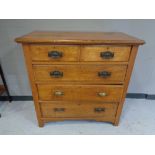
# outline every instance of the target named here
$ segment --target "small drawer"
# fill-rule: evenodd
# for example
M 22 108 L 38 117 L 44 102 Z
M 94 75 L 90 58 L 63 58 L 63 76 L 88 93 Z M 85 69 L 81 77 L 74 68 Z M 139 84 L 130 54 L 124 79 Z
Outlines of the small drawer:
M 34 65 L 33 68 L 35 75 L 35 80 L 38 81 L 43 82 L 47 81 L 58 82 L 69 82 L 73 81 L 88 82 L 94 82 L 109 83 L 111 84 L 121 82 L 119 83 L 124 82 L 127 66 L 125 65 L 43 65 Z
M 45 117 L 105 117 L 114 118 L 115 116 L 118 104 L 116 103 L 87 103 L 81 104 L 83 103 L 78 103 L 60 102 L 54 102 L 50 103 L 44 102 L 46 103 L 41 103 L 41 108 L 42 116 Z
M 81 56 L 80 60 L 83 61 L 97 61 L 101 62 L 106 61 L 123 61 L 125 62 L 129 60 L 130 51 L 131 47 L 123 47 L 107 46 L 84 46 L 82 47 L 81 48 Z
M 89 101 L 109 102 L 118 102 L 122 99 L 121 98 L 123 91 L 123 86 L 119 85 L 115 86 L 111 85 L 62 85 L 44 84 L 40 84 L 36 87 L 38 87 L 39 100 L 44 101 Z
M 31 52 L 29 53 L 31 53 L 31 57 L 32 61 L 47 61 L 54 62 L 69 61 L 67 62 L 74 61 L 78 61 L 79 59 L 80 47 L 78 46 L 60 46 L 44 45 L 31 45 L 30 48 Z

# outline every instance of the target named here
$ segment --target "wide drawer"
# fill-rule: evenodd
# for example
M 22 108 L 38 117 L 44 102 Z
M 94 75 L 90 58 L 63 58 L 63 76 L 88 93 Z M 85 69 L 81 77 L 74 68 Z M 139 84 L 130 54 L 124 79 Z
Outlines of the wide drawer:
M 38 88 L 39 100 L 46 101 L 91 101 L 110 102 L 119 102 L 121 98 L 123 91 L 123 86 L 119 85 L 57 85 L 51 84 L 53 85 L 45 84 L 41 84 L 37 85 Z
M 78 46 L 60 46 L 44 45 L 31 45 L 30 48 L 31 52 L 29 53 L 31 53 L 31 57 L 32 61 L 48 61 L 52 62 L 71 61 L 78 61 L 79 59 L 80 47 Z
M 123 82 L 125 77 L 127 66 L 125 65 L 34 65 L 33 67 L 35 75 L 35 80 L 41 82 L 46 81 L 61 82 L 74 81 L 93 82 L 112 83 L 114 83 Z
M 113 118 L 115 117 L 118 104 L 116 103 L 85 103 L 83 104 L 79 103 L 57 102 L 50 103 L 44 102 L 46 103 L 39 103 L 41 104 L 41 108 L 42 116 L 45 117 L 106 117 Z
M 105 61 L 128 61 L 129 59 L 130 51 L 131 47 L 127 46 L 128 47 L 121 46 L 123 47 L 119 46 L 121 47 L 113 46 L 85 46 L 81 47 L 81 56 L 80 61 L 96 61 L 100 62 Z

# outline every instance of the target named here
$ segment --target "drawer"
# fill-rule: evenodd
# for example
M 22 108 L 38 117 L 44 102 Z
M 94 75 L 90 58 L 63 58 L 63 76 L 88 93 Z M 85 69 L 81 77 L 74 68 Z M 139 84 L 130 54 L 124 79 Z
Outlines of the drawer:
M 98 62 L 107 61 L 127 61 L 129 60 L 130 50 L 131 48 L 127 46 L 128 47 L 123 47 L 107 46 L 85 46 L 81 47 L 81 61 L 100 61 Z
M 77 103 L 59 102 L 55 102 L 53 103 L 41 103 L 41 108 L 42 116 L 45 117 L 108 117 L 112 118 L 115 117 L 118 104 L 116 103 L 92 103 L 87 103 L 83 104 Z
M 79 59 L 80 47 L 78 46 L 60 46 L 44 45 L 31 45 L 30 47 L 31 53 L 30 51 L 31 55 L 32 61 L 49 61 L 53 62 L 70 61 L 78 61 Z
M 74 81 L 93 82 L 112 83 L 124 82 L 127 66 L 125 65 L 43 65 L 45 66 L 39 65 L 32 66 L 33 67 L 35 75 L 35 80 L 38 81 L 42 81 L 40 82 L 46 81 L 61 82 Z
M 40 84 L 36 87 L 38 87 L 39 100 L 46 101 L 91 101 L 110 102 L 119 102 L 121 98 L 123 91 L 123 86 L 119 85 L 54 85 L 44 84 Z

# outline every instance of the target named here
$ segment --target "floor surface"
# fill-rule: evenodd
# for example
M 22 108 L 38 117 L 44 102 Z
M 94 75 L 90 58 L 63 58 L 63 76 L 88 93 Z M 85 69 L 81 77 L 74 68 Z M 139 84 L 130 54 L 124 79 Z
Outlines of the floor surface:
M 0 102 L 0 113 L 3 115 L 0 119 L 0 135 L 21 135 L 25 134 L 32 135 L 36 134 L 47 135 L 74 135 L 114 135 L 139 134 L 155 134 L 155 100 L 130 99 L 126 99 L 126 100 L 121 117 L 120 123 L 118 127 L 116 127 L 109 123 L 98 122 L 86 121 L 74 121 L 54 122 L 48 123 L 42 128 L 37 127 L 37 122 L 34 110 L 33 101 L 26 101 L 10 102 L 12 103 L 6 102 Z

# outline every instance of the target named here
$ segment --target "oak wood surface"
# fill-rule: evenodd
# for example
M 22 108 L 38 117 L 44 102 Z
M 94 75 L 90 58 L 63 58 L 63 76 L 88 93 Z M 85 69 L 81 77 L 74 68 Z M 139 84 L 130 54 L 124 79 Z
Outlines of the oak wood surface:
M 28 34 L 21 37 L 15 39 L 16 42 L 21 43 L 43 43 L 62 44 L 127 44 L 131 45 L 136 44 L 141 45 L 139 44 L 144 44 L 144 41 L 121 32 L 63 32 L 41 31 L 35 31 L 33 32 Z
M 98 62 L 111 61 L 128 61 L 130 53 L 130 46 L 65 46 L 59 45 L 55 46 L 49 45 L 30 45 L 31 55 L 33 61 L 42 61 L 59 62 L 63 62 L 68 61 L 66 62 L 84 61 L 94 61 Z M 62 57 L 58 58 L 53 58 L 48 56 L 48 53 L 51 51 L 55 51 L 62 52 Z M 107 52 L 105 51 L 109 51 L 113 53 L 115 55 L 111 58 L 107 59 L 100 56 L 101 52 Z
M 56 62 L 63 61 L 61 62 L 69 61 L 67 62 L 74 61 L 79 61 L 80 50 L 80 46 L 60 46 L 44 45 L 31 45 L 30 47 L 32 60 L 35 61 L 45 61 Z M 62 57 L 58 58 L 53 58 L 48 56 L 48 53 L 51 51 L 55 51 L 62 52 Z
M 126 46 L 118 47 L 120 46 L 82 46 L 81 48 L 81 52 L 80 61 L 94 61 L 98 62 L 109 61 L 128 61 L 130 53 L 130 47 L 128 46 L 124 47 Z M 111 58 L 109 58 L 107 59 L 100 56 L 101 52 L 107 52 L 105 51 L 109 51 L 113 53 L 115 55 Z
M 122 95 L 121 102 L 119 104 L 117 111 L 115 120 L 114 125 L 118 125 L 119 123 L 120 117 L 122 110 L 126 95 L 128 87 L 132 72 L 134 66 L 134 62 L 137 54 L 138 48 L 138 46 L 133 46 L 131 52 L 130 58 L 129 60 L 129 64 L 127 72 L 125 79 L 124 90 Z
M 128 61 L 124 62 L 125 61 L 99 61 L 101 62 L 95 61 L 81 61 L 83 62 L 78 61 L 76 62 L 77 61 L 73 62 L 69 61 L 71 62 L 67 61 L 68 62 L 64 61 L 65 62 L 59 61 L 32 61 L 32 64 L 35 65 L 35 64 L 42 65 L 60 65 L 58 64 L 67 65 L 73 65 L 77 64 L 75 65 L 79 64 L 84 65 L 85 64 L 86 65 L 87 64 L 94 65 L 92 64 L 97 65 L 97 64 L 100 65 L 108 64 L 113 65 L 128 65 Z
M 95 103 L 91 104 L 87 103 L 83 104 L 77 103 L 56 102 L 52 104 L 50 104 L 47 102 L 43 103 L 41 103 L 41 109 L 43 118 L 44 117 L 94 117 L 115 117 L 115 115 L 117 107 L 118 104 L 108 103 L 98 104 L 100 103 Z M 95 111 L 96 108 L 103 110 L 104 111 Z M 62 109 L 64 110 L 61 110 Z
M 119 102 L 121 98 L 123 91 L 123 86 L 117 85 L 116 86 L 110 85 L 47 85 L 41 84 L 37 86 L 39 87 L 38 88 L 39 100 L 46 101 L 88 101 L 93 102 L 97 101 L 104 102 Z M 63 93 L 63 95 L 58 95 L 58 96 L 54 93 L 59 92 Z M 99 93 L 104 93 L 107 95 L 103 96 L 100 96 Z
M 144 44 L 144 41 L 123 33 L 113 32 L 60 32 L 36 31 L 16 39 L 16 42 L 22 43 L 30 82 L 39 126 L 42 127 L 45 122 L 53 121 L 76 120 L 90 120 L 111 122 L 115 125 L 118 125 L 126 94 L 134 64 L 135 59 L 139 45 Z M 58 57 L 51 57 L 51 51 L 57 51 L 62 55 Z M 61 75 L 60 77 L 53 77 L 53 71 L 60 71 Z M 101 54 L 104 52 L 110 52 L 111 57 L 106 58 Z M 108 77 L 105 77 L 105 71 L 109 73 Z
M 25 62 L 27 66 L 28 76 L 29 76 L 29 80 L 31 87 L 33 97 L 35 108 L 36 113 L 39 127 L 43 127 L 44 125 L 44 123 L 41 119 L 41 113 L 39 104 L 38 99 L 37 87 L 36 86 L 34 80 L 35 82 L 34 77 L 34 73 L 32 69 L 32 65 L 31 63 L 32 61 L 30 55 L 29 45 L 25 44 L 23 44 L 23 49 L 25 58 Z
M 66 121 L 67 119 L 67 121 L 71 120 L 74 121 L 78 120 L 79 122 L 79 120 L 82 121 L 89 121 L 93 122 L 91 121 L 99 122 L 103 122 L 114 123 L 115 119 L 115 117 L 113 117 L 109 115 L 110 116 L 104 117 L 98 117 L 94 116 L 84 117 L 42 117 L 41 119 L 44 123 L 53 122 Z
M 47 81 L 51 81 L 55 82 L 62 81 L 64 82 L 69 81 L 71 82 L 76 81 L 85 81 L 87 82 L 92 81 L 93 84 L 93 81 L 104 83 L 108 83 L 111 82 L 115 83 L 119 82 L 123 82 L 125 77 L 127 66 L 125 65 L 34 65 L 33 68 L 35 75 L 35 80 L 40 82 Z M 61 77 L 56 78 L 50 75 L 51 72 L 55 72 L 53 71 L 58 71 L 63 73 L 63 76 Z M 98 74 L 103 71 L 110 72 L 111 75 L 106 77 L 99 76 Z

